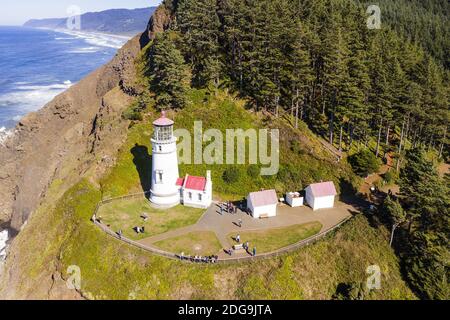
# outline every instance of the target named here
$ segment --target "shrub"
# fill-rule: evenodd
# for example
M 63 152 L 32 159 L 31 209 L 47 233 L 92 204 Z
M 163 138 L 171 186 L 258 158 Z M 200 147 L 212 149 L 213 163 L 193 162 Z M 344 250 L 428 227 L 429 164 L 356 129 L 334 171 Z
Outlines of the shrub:
M 384 174 L 383 177 L 384 181 L 388 184 L 395 184 L 398 178 L 398 175 L 396 171 L 394 170 L 390 170 Z
M 149 103 L 150 103 L 148 98 L 146 97 L 141 97 L 140 99 L 131 105 L 123 112 L 122 117 L 127 120 L 137 121 L 141 121 L 143 120 L 142 111 L 144 111 Z
M 258 166 L 254 165 L 250 165 L 247 170 L 247 173 L 249 177 L 254 178 L 256 179 L 260 174 L 260 170 Z
M 224 172 L 222 177 L 225 183 L 234 183 L 238 181 L 239 179 L 240 172 L 238 168 L 233 166 L 232 167 L 228 167 Z
M 378 171 L 380 165 L 380 161 L 371 151 L 367 150 L 363 150 L 349 157 L 349 161 L 351 165 L 354 172 L 359 175 L 363 177 Z

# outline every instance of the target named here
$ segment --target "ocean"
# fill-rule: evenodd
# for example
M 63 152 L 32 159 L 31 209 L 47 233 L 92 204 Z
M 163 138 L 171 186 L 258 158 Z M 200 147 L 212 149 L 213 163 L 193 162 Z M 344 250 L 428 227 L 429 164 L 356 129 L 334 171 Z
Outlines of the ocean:
M 64 31 L 57 31 L 17 27 L 0 27 L 0 144 L 11 134 L 16 123 L 27 113 L 38 110 L 57 95 L 71 86 L 97 68 L 111 60 L 119 48 L 123 46 L 129 37 L 118 36 L 95 33 Z M 0 263 L 5 258 L 7 242 L 10 235 L 6 226 L 2 226 L 0 220 Z
M 130 37 L 126 37 L 93 33 L 69 31 L 57 31 L 19 27 L 0 27 L 0 143 L 10 134 L 13 127 L 25 114 L 39 109 L 56 96 L 97 68 L 111 60 L 117 51 Z

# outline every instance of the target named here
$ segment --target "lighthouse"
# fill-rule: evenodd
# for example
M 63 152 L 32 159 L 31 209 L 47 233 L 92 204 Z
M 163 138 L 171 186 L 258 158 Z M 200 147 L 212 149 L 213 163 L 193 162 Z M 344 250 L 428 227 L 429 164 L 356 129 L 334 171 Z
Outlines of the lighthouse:
M 160 118 L 153 122 L 154 132 L 153 136 L 151 140 L 152 146 L 152 179 L 150 201 L 157 206 L 166 207 L 171 207 L 180 204 L 180 189 L 177 183 L 179 176 L 176 140 L 173 134 L 173 129 L 174 121 L 167 118 L 164 110 Z

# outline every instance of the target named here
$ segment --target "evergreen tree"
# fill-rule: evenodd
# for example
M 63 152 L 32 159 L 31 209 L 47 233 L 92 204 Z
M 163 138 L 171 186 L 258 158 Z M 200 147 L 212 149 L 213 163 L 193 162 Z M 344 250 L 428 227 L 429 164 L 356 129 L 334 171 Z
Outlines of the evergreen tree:
M 174 36 L 170 33 L 164 33 L 157 36 L 152 45 L 149 52 L 149 69 L 151 90 L 156 93 L 156 98 L 157 106 L 162 109 L 171 108 L 181 108 L 185 106 L 186 102 L 186 94 L 189 83 L 189 73 L 181 53 L 175 45 L 175 41 L 170 37 Z

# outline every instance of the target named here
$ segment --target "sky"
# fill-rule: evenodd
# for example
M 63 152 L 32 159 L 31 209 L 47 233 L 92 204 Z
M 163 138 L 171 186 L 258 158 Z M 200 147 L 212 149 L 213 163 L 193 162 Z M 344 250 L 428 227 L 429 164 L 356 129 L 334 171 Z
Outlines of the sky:
M 70 16 L 67 12 L 72 5 L 77 6 L 81 9 L 81 13 L 100 11 L 109 9 L 124 8 L 132 9 L 135 8 L 143 8 L 157 5 L 163 0 L 77 0 L 0 0 L 0 25 L 21 25 L 29 19 L 52 18 L 57 18 Z

